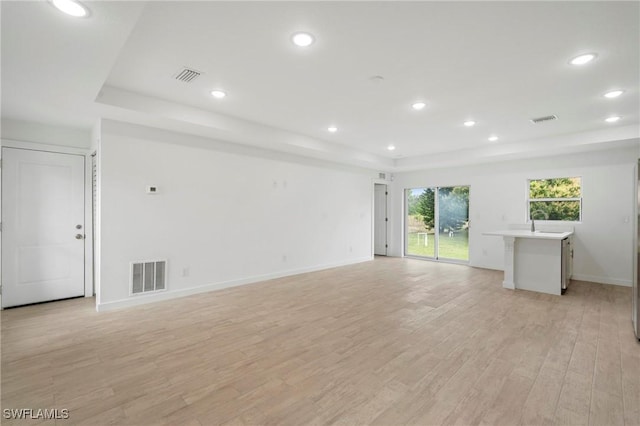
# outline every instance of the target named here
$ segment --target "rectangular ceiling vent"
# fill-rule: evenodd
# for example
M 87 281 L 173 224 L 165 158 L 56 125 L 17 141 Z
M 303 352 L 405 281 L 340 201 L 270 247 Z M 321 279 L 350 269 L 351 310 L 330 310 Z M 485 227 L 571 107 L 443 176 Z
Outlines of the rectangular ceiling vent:
M 166 260 L 155 260 L 151 261 L 131 262 L 131 272 L 130 279 L 131 283 L 130 290 L 132 295 L 161 291 L 166 289 Z
M 557 120 L 557 116 L 555 115 L 550 115 L 548 116 L 536 118 L 529 120 L 533 123 L 536 124 L 548 121 Z
M 187 83 L 190 83 L 201 75 L 202 73 L 193 69 L 191 69 L 186 67 L 178 71 L 174 76 L 174 78 L 179 81 Z

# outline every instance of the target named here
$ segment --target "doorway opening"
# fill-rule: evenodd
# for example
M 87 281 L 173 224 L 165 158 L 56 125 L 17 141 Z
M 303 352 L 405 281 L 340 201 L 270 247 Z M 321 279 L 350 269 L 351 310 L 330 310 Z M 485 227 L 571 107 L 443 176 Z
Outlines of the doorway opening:
M 93 152 L 91 155 L 91 186 L 92 184 L 91 193 L 91 209 L 92 231 L 92 286 L 93 296 L 96 296 L 96 283 L 97 279 L 96 272 L 96 245 L 97 237 L 96 233 L 97 227 L 97 152 Z
M 388 223 L 388 210 L 387 205 L 388 189 L 386 184 L 374 184 L 374 254 L 376 255 L 387 256 L 388 242 L 387 235 L 388 231 L 387 227 Z

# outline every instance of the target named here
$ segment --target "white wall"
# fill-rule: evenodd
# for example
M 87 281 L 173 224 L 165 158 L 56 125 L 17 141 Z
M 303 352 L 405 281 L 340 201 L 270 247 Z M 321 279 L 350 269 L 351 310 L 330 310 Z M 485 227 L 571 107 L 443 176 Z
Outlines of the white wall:
M 510 223 L 526 223 L 526 207 L 527 179 L 570 176 L 582 176 L 583 199 L 582 222 L 575 224 L 574 263 L 574 278 L 589 281 L 631 286 L 633 265 L 631 249 L 633 230 L 633 170 L 637 157 L 636 141 L 626 147 L 613 150 L 455 168 L 435 169 L 415 172 L 397 173 L 392 189 L 392 224 L 390 254 L 401 257 L 403 250 L 403 189 L 412 187 L 470 185 L 470 265 L 494 269 L 503 269 L 503 240 L 498 237 L 483 236 L 482 232 L 503 229 Z
M 2 139 L 68 147 L 79 148 L 89 148 L 91 144 L 91 132 L 86 130 L 48 125 L 39 123 L 8 119 L 3 118 L 1 122 L 0 132 Z
M 298 159 L 297 163 L 245 154 L 246 148 L 238 147 L 236 152 L 228 145 L 191 136 L 103 121 L 99 146 L 100 191 L 99 195 L 100 235 L 99 310 L 131 305 L 275 277 L 367 260 L 371 259 L 372 243 L 371 239 L 373 186 L 371 172 Z M 168 259 L 168 291 L 154 296 L 129 296 L 129 263 L 136 260 Z M 160 189 L 157 195 L 146 195 L 146 185 L 155 185 Z M 223 150 L 202 148 L 206 144 Z

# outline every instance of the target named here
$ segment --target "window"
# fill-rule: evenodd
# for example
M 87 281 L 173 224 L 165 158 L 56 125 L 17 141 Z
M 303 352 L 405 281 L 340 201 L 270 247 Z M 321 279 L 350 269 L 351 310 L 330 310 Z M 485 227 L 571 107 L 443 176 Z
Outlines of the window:
M 556 221 L 581 221 L 581 215 L 582 198 L 581 189 L 581 177 L 565 177 L 563 178 L 539 179 L 529 180 L 528 206 L 528 219 Z

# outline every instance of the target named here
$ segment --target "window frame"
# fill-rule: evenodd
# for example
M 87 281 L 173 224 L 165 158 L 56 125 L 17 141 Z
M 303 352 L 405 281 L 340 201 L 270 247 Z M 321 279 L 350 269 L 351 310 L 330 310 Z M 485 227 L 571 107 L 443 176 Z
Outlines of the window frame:
M 526 181 L 526 222 L 531 223 L 531 202 L 556 202 L 577 201 L 579 204 L 579 216 L 577 220 L 538 219 L 534 219 L 539 222 L 562 223 L 581 223 L 583 218 L 583 177 L 580 175 L 575 175 L 571 176 L 559 176 L 551 177 L 529 178 Z M 580 197 L 546 198 L 531 198 L 531 182 L 534 181 L 554 179 L 576 179 L 576 178 L 580 180 Z

